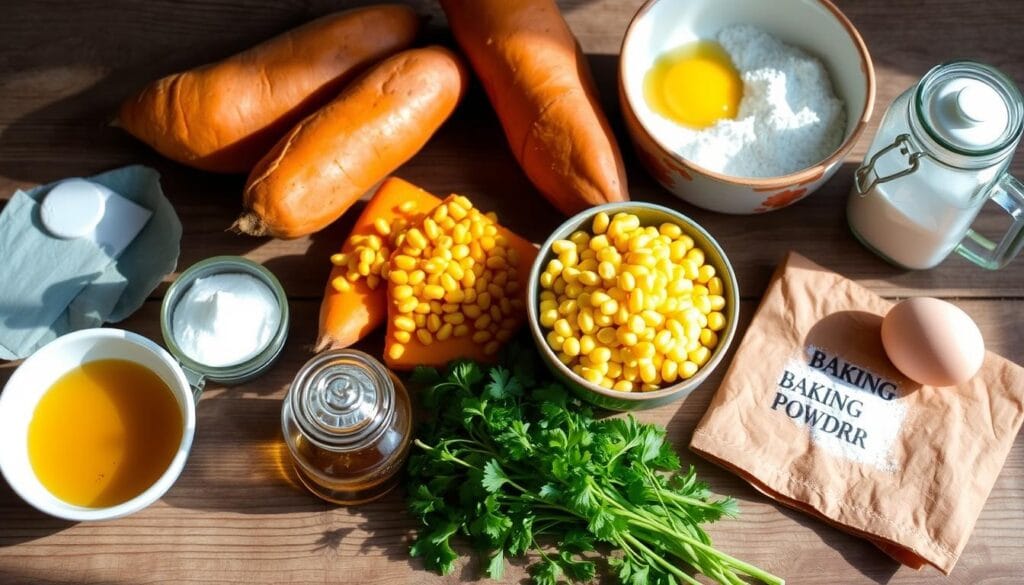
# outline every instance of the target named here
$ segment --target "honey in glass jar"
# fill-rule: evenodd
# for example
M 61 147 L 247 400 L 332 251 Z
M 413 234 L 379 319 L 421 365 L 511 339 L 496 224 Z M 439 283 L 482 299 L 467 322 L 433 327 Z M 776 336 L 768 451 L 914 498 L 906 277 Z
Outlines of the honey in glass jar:
M 314 357 L 301 368 L 291 385 L 282 407 L 282 431 L 297 474 L 304 485 L 317 496 L 334 503 L 346 505 L 364 503 L 381 497 L 397 484 L 400 470 L 407 456 L 412 436 L 412 413 L 408 393 L 399 379 L 379 362 L 363 352 L 345 349 L 326 351 Z

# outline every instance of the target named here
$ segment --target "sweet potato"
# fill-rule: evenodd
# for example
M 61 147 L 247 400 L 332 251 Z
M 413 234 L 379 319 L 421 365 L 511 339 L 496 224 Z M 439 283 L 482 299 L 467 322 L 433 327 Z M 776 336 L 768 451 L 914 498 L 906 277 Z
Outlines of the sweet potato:
M 244 190 L 245 211 L 234 224 L 236 230 L 250 235 L 294 238 L 318 231 L 338 218 L 365 192 L 417 153 L 454 110 L 465 91 L 467 74 L 461 60 L 449 50 L 434 46 L 402 52 L 377 65 L 345 89 L 335 100 L 297 125 L 253 169 Z
M 322 17 L 219 62 L 168 76 L 156 81 L 122 104 L 116 124 L 171 159 L 204 170 L 231 173 L 246 173 L 296 123 L 335 96 L 342 87 L 371 64 L 403 49 L 412 44 L 419 27 L 419 19 L 409 7 L 390 4 L 350 10 Z
M 628 200 L 625 171 L 617 143 L 598 102 L 586 59 L 553 0 L 439 0 L 456 39 L 482 83 L 501 122 L 513 153 L 530 180 L 558 209 L 567 214 L 575 213 L 587 207 L 608 202 Z
M 348 285 L 347 290 L 340 291 L 332 284 L 336 278 L 345 278 L 350 268 L 346 265 L 335 265 L 331 272 L 326 287 L 319 315 L 319 332 L 315 347 L 317 351 L 345 348 L 357 342 L 382 323 L 387 315 L 387 288 L 384 282 L 372 289 L 366 278 L 361 277 Z M 382 220 L 389 225 L 397 218 L 401 218 L 411 225 L 421 220 L 424 215 L 440 204 L 441 200 L 426 191 L 399 178 L 391 177 L 384 181 L 367 204 L 341 249 L 341 254 L 352 254 L 357 248 L 355 241 L 359 236 L 380 235 L 375 223 Z M 382 253 L 387 257 L 390 250 L 384 249 Z

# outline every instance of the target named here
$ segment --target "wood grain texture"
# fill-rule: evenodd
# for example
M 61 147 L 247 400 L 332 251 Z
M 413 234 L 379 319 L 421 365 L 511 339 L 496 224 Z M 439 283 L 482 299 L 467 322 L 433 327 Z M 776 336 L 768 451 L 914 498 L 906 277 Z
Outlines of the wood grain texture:
M 243 238 L 223 231 L 238 213 L 243 178 L 209 175 L 163 160 L 106 122 L 123 96 L 155 77 L 231 54 L 292 26 L 352 3 L 274 0 L 61 2 L 38 0 L 3 7 L 0 23 L 0 202 L 18 188 L 140 161 L 158 168 L 184 225 L 180 268 L 213 254 L 243 254 L 278 273 L 293 302 L 293 331 L 284 357 L 264 378 L 236 388 L 210 387 L 199 404 L 196 443 L 181 479 L 159 503 L 127 519 L 93 524 L 70 524 L 35 513 L 0 481 L 0 583 L 450 583 L 477 579 L 480 567 L 471 559 L 444 579 L 427 572 L 407 555 L 408 539 L 415 527 L 397 492 L 374 504 L 352 509 L 329 507 L 298 487 L 282 457 L 279 426 L 280 401 L 314 338 L 319 294 L 328 270 L 327 262 L 354 219 L 355 211 L 318 235 L 291 241 Z M 892 268 L 861 248 L 848 233 L 843 211 L 853 172 L 874 133 L 874 123 L 836 178 L 810 198 L 790 208 L 760 217 L 731 217 L 704 212 L 671 199 L 637 165 L 623 131 L 614 92 L 618 50 L 622 34 L 640 0 L 577 0 L 562 2 L 566 17 L 590 57 L 607 112 L 624 147 L 633 198 L 669 204 L 696 218 L 719 238 L 736 267 L 744 299 L 742 333 L 776 263 L 792 248 L 888 297 L 926 294 L 956 299 L 978 322 L 991 350 L 1024 364 L 1024 259 L 1000 272 L 983 272 L 954 257 L 932 272 L 905 272 Z M 719 547 L 799 584 L 894 583 L 1019 584 L 1024 579 L 1024 442 L 1018 438 L 957 567 L 950 578 L 901 568 L 869 544 L 773 504 L 742 481 L 684 451 L 693 427 L 706 408 L 724 369 L 683 402 L 643 413 L 643 419 L 668 425 L 670 437 L 716 492 L 739 498 L 743 517 L 711 527 Z M 1024 21 L 1024 6 L 1015 0 L 970 3 L 952 0 L 849 0 L 838 3 L 862 32 L 875 61 L 879 84 L 876 125 L 884 106 L 934 64 L 964 55 L 992 63 L 1024 81 L 1024 46 L 1017 40 Z M 536 242 L 561 220 L 525 179 L 508 151 L 499 125 L 480 88 L 474 86 L 453 119 L 398 175 L 439 194 L 455 191 L 469 195 Z M 157 340 L 160 288 L 143 308 L 121 326 Z M 428 39 L 451 45 L 443 17 L 434 1 L 410 2 L 429 18 Z M 524 579 L 522 564 L 505 576 L 510 584 Z M 14 365 L 0 363 L 0 384 L 6 381 Z M 380 352 L 378 336 L 364 344 L 367 351 Z M 1024 157 L 1018 157 L 1012 170 L 1024 175 Z

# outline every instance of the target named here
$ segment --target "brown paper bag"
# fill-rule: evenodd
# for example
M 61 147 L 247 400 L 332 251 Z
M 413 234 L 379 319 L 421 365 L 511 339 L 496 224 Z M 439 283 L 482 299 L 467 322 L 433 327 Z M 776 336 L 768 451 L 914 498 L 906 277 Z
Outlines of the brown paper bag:
M 1024 369 L 989 352 L 978 375 L 959 387 L 935 388 L 918 384 L 901 375 L 886 357 L 880 341 L 880 323 L 891 304 L 855 283 L 791 252 L 775 275 L 721 385 L 692 439 L 691 449 L 743 477 L 767 496 L 870 540 L 898 561 L 918 569 L 927 562 L 948 575 L 961 553 L 1024 419 Z

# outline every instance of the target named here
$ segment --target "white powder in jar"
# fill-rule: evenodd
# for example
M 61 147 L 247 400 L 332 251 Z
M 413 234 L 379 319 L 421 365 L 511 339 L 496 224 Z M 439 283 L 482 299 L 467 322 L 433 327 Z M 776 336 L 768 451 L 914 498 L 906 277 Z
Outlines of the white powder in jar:
M 771 177 L 789 174 L 819 163 L 838 148 L 844 138 L 846 126 L 845 104 L 835 96 L 828 74 L 821 62 L 800 49 L 785 44 L 766 32 L 749 25 L 735 25 L 721 29 L 716 39 L 730 56 L 743 81 L 743 95 L 735 119 L 721 120 L 709 128 L 697 130 L 684 127 L 658 115 L 655 131 L 665 144 L 684 158 L 712 171 L 739 177 Z
M 255 357 L 269 345 L 281 322 L 281 312 L 276 296 L 266 284 L 252 275 L 239 273 L 224 273 L 196 279 L 173 309 L 172 328 L 174 341 L 184 354 L 194 361 L 207 366 L 222 367 L 237 365 Z

